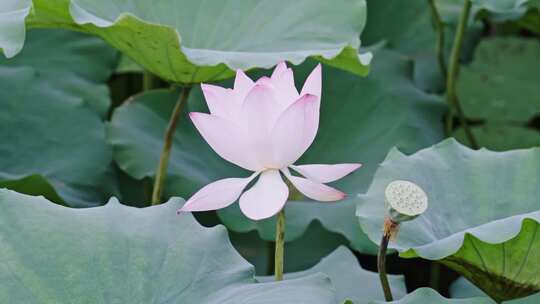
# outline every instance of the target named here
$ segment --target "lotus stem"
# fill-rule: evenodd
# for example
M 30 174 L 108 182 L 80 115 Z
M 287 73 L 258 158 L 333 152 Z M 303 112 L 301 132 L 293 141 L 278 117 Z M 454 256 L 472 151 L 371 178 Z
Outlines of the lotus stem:
M 410 181 L 396 180 L 388 184 L 384 192 L 385 198 L 385 204 L 387 208 L 387 214 L 384 219 L 383 234 L 379 248 L 377 259 L 377 264 L 380 281 L 386 301 L 393 301 L 391 290 L 386 271 L 386 256 L 389 241 L 396 239 L 401 222 L 410 221 L 414 219 L 424 212 L 425 212 L 428 206 L 428 199 L 426 194 L 421 187 Z
M 453 129 L 453 118 L 456 113 L 461 125 L 472 148 L 477 149 L 478 145 L 470 129 L 465 116 L 458 99 L 456 91 L 456 84 L 459 67 L 459 58 L 464 34 L 468 21 L 472 4 L 470 0 L 465 0 L 463 8 L 460 15 L 458 25 L 449 60 L 449 66 L 446 79 L 446 86 L 447 90 L 446 95 L 450 112 L 446 118 L 446 132 L 449 137 L 452 133 Z
M 386 217 L 385 219 L 384 230 L 382 238 L 380 244 L 377 259 L 377 264 L 379 276 L 386 302 L 393 301 L 393 297 L 387 275 L 386 268 L 386 257 L 388 245 L 389 241 L 394 237 L 394 233 L 391 231 L 397 231 L 399 224 L 392 221 L 390 218 Z
M 275 244 L 275 252 L 274 257 L 275 261 L 274 266 L 274 270 L 275 280 L 279 281 L 283 280 L 284 250 L 285 225 L 285 212 L 283 208 L 278 214 L 276 225 Z
M 149 72 L 148 71 L 144 71 L 142 76 L 142 85 L 143 91 L 147 91 L 153 89 L 153 75 Z
M 442 21 L 438 10 L 433 0 L 428 0 L 428 2 L 431 12 L 434 27 L 437 33 L 437 39 L 436 50 L 438 62 L 441 74 L 444 77 L 446 77 L 447 71 L 444 55 L 444 48 L 445 40 L 444 25 Z
M 187 101 L 191 87 L 184 87 L 176 104 L 174 108 L 171 116 L 165 133 L 164 144 L 156 171 L 153 190 L 152 195 L 152 205 L 156 205 L 160 203 L 162 191 L 165 180 L 170 152 L 172 146 L 173 140 L 174 135 L 179 117 L 182 111 L 183 106 Z

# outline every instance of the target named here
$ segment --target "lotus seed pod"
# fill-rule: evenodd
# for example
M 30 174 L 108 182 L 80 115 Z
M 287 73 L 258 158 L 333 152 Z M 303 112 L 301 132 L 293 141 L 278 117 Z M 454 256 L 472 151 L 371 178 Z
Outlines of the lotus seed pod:
M 409 181 L 397 180 L 387 185 L 385 192 L 385 198 L 388 210 L 388 215 L 393 221 L 398 223 L 411 220 L 415 218 L 426 210 L 428 206 L 428 199 L 426 193 L 417 185 Z

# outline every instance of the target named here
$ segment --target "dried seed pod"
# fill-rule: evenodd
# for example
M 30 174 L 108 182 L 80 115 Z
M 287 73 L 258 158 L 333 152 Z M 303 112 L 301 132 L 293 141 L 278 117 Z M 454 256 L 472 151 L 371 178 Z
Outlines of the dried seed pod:
M 387 185 L 385 192 L 385 202 L 387 206 L 390 219 L 394 222 L 398 223 L 411 220 L 415 218 L 426 210 L 428 206 L 428 199 L 426 193 L 417 185 L 409 181 L 397 180 Z

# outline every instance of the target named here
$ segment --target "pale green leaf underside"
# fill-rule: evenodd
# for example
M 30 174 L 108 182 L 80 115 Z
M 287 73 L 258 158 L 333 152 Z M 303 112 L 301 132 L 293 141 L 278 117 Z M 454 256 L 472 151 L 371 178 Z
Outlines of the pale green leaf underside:
M 402 299 L 390 302 L 380 301 L 371 301 L 370 304 L 381 304 L 385 303 L 402 304 L 465 304 L 496 304 L 490 299 L 485 297 L 481 297 L 462 299 L 449 299 L 442 296 L 436 291 L 430 288 L 419 288 L 414 291 L 403 298 Z
M 446 298 L 442 296 L 436 291 L 430 288 L 419 288 L 401 299 L 390 302 L 378 301 L 372 301 L 368 304 L 381 304 L 385 303 L 402 304 L 435 304 L 433 303 L 442 304 L 496 304 L 496 302 L 490 298 L 478 292 L 470 294 L 468 297 L 452 298 Z M 514 300 L 500 302 L 506 304 L 537 304 L 540 298 L 540 294 L 536 294 L 531 296 Z
M 460 277 L 452 283 L 449 288 L 449 291 L 452 298 L 460 298 L 481 297 L 487 297 L 487 295 L 481 290 L 465 278 L 464 277 Z
M 308 270 L 285 274 L 284 279 L 287 280 L 300 278 L 318 273 L 323 273 L 329 277 L 336 288 L 337 298 L 337 303 L 342 303 L 349 299 L 355 304 L 367 304 L 371 300 L 384 300 L 384 295 L 380 286 L 378 273 L 365 270 L 361 268 L 355 256 L 345 246 L 341 246 L 323 259 L 316 265 Z M 397 299 L 401 298 L 406 295 L 406 289 L 404 277 L 400 275 L 389 275 L 389 280 L 392 290 L 393 296 Z M 269 282 L 275 279 L 271 276 L 256 278 L 261 282 Z
M 66 202 L 74 206 L 86 206 L 100 203 L 114 192 L 114 181 L 110 176 L 109 168 L 112 161 L 112 149 L 105 141 L 105 126 L 100 116 L 105 116 L 111 103 L 106 82 L 115 64 L 116 52 L 98 38 L 62 30 L 36 30 L 29 33 L 27 40 L 28 47 L 15 58 L 9 59 L 0 58 L 0 140 L 3 144 L 0 153 L 0 186 L 7 187 L 26 193 L 44 194 L 56 202 Z
M 156 2 L 144 0 L 32 0 L 24 0 L 16 6 L 0 3 L 0 12 L 5 11 L 10 14 L 15 14 L 15 8 L 34 6 L 26 20 L 27 27 L 58 27 L 74 29 L 98 35 L 148 70 L 166 80 L 179 83 L 199 83 L 229 78 L 237 68 L 245 70 L 257 67 L 268 68 L 284 60 L 298 64 L 307 58 L 312 57 L 359 75 L 367 75 L 371 54 L 358 55 L 360 44 L 359 36 L 365 24 L 366 10 L 365 0 L 339 0 L 330 2 L 321 0 L 278 1 L 245 1 L 241 0 L 215 1 L 168 0 Z M 22 47 L 24 14 L 19 12 L 11 23 L 19 29 L 20 34 L 0 30 L 0 47 L 11 51 L 5 55 L 12 56 Z
M 517 19 L 523 15 L 527 11 L 528 5 L 528 0 L 471 0 L 474 7 L 478 10 L 485 10 L 491 13 L 497 19 L 501 21 L 508 20 L 513 20 Z
M 392 52 L 380 51 L 375 58 L 372 73 L 364 79 L 327 66 L 323 67 L 323 93 L 319 133 L 314 143 L 298 163 L 336 163 L 359 162 L 363 164 L 362 168 L 334 185 L 352 197 L 357 193 L 366 189 L 376 168 L 390 147 L 397 145 L 410 153 L 443 139 L 440 118 L 445 108 L 437 97 L 425 94 L 414 86 L 410 78 L 411 62 Z M 153 175 L 159 156 L 159 149 L 153 148 L 161 145 L 164 131 L 178 93 L 167 91 L 156 91 L 135 97 L 134 101 L 118 109 L 113 116 L 108 137 L 114 148 L 114 156 L 121 168 L 136 178 Z M 188 197 L 201 187 L 220 178 L 249 176 L 248 172 L 239 169 L 218 157 L 204 141 L 185 114 L 180 121 L 175 137 L 168 172 L 166 193 Z M 287 240 L 294 240 L 303 234 L 311 222 L 318 221 L 328 230 L 343 234 L 351 243 L 354 249 L 375 254 L 377 248 L 362 234 L 354 213 L 355 205 L 353 198 L 334 203 L 321 203 L 309 201 L 292 201 L 286 205 L 287 220 Z M 256 222 L 248 220 L 240 211 L 236 203 L 229 208 L 221 210 L 219 215 L 229 229 L 241 232 L 256 230 L 264 240 L 274 240 L 275 220 L 271 219 Z M 185 111 L 207 111 L 199 88 L 195 88 Z M 298 88 L 315 65 L 312 61 L 294 69 Z
M 472 4 L 471 12 L 469 22 L 472 22 L 479 17 L 487 13 L 492 21 L 498 22 L 511 21 L 516 21 L 523 17 L 523 15 L 538 6 L 537 0 L 471 0 Z M 458 23 L 459 16 L 464 4 L 464 0 L 434 0 L 444 22 L 454 25 Z
M 420 257 L 432 260 L 438 260 L 460 272 L 489 295 L 499 300 L 525 296 L 540 290 L 540 281 L 537 275 L 537 266 L 540 262 L 540 233 L 537 233 L 540 214 L 538 210 L 540 159 L 540 149 L 518 150 L 509 152 L 473 151 L 451 139 L 407 157 L 394 149 L 377 172 L 368 192 L 360 196 L 357 211 L 363 229 L 374 242 L 380 239 L 383 219 L 385 212 L 383 192 L 388 182 L 398 179 L 413 181 L 425 190 L 429 199 L 429 209 L 414 221 L 402 223 L 398 239 L 389 247 L 397 249 L 402 257 Z
M 115 71 L 117 73 L 140 73 L 145 72 L 143 68 L 128 57 L 124 55 L 123 54 L 120 58 L 118 65 Z
M 319 274 L 281 283 L 256 283 L 253 268 L 234 251 L 227 238 L 227 232 L 223 227 L 203 228 L 189 214 L 177 215 L 175 211 L 181 204 L 181 199 L 174 199 L 163 205 L 141 209 L 121 205 L 115 198 L 105 206 L 86 209 L 72 209 L 53 204 L 41 197 L 28 196 L 4 189 L 0 191 L 0 238 L 2 245 L 0 255 L 0 303 L 52 303 L 180 303 L 225 304 L 248 303 L 253 304 L 274 303 L 335 304 L 335 297 L 330 281 L 326 276 Z

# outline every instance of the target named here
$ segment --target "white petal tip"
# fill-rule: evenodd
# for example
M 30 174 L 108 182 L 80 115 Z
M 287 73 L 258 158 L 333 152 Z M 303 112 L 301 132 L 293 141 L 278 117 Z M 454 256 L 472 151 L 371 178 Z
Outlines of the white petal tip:
M 330 202 L 337 202 L 343 200 L 347 198 L 347 194 L 343 192 L 339 191 L 339 193 L 336 193 L 335 197 L 330 198 L 327 200 L 325 201 Z
M 351 164 L 353 168 L 351 172 L 351 173 L 357 170 L 362 167 L 362 164 L 360 163 L 354 163 L 352 164 Z

